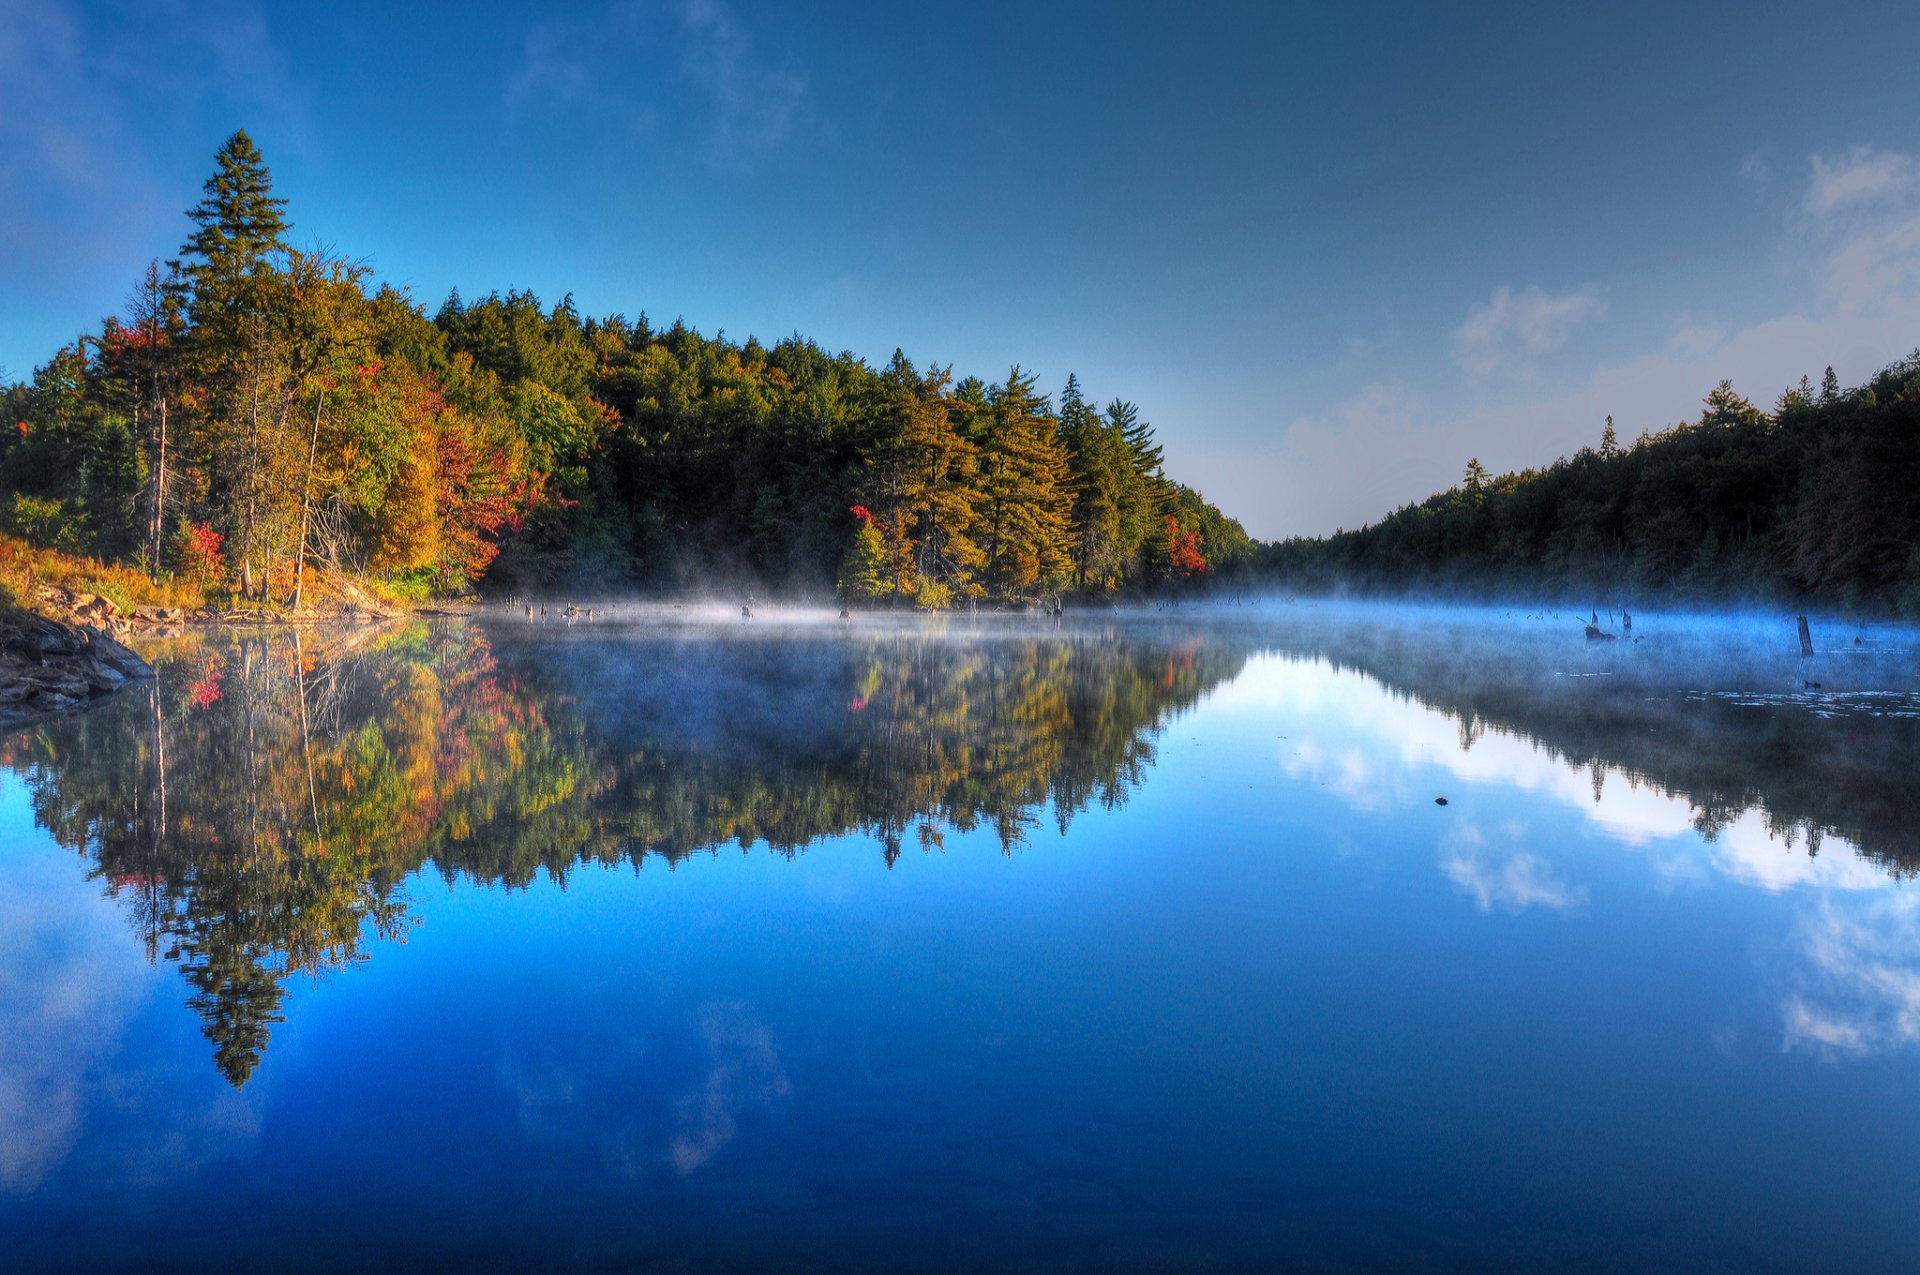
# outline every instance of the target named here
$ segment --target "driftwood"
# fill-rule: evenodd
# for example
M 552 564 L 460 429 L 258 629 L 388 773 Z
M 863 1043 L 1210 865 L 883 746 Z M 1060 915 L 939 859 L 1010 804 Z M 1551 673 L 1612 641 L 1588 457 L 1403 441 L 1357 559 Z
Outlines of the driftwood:
M 1617 641 L 1617 635 L 1600 628 L 1597 624 L 1588 623 L 1585 627 L 1585 635 L 1588 641 Z

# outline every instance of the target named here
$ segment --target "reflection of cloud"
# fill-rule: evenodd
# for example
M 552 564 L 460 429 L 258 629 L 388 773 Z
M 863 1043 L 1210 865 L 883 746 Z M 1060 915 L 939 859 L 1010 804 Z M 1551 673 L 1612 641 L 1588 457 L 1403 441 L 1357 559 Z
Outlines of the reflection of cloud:
M 1755 807 L 1713 835 L 1710 856 L 1713 866 L 1726 876 L 1776 893 L 1798 885 L 1848 890 L 1873 890 L 1891 885 L 1887 871 L 1863 858 L 1849 841 L 1831 836 L 1821 839 L 1817 856 L 1809 854 L 1804 844 L 1769 827 L 1764 812 Z
M 154 978 L 112 904 L 87 882 L 70 857 L 23 851 L 0 860 L 0 1027 L 0 1191 L 30 1191 L 69 1154 L 80 1132 L 101 1062 L 110 1054 Z
M 1463 827 L 1448 838 L 1449 848 L 1439 864 L 1447 877 L 1474 899 L 1480 911 L 1487 914 L 1496 909 L 1518 913 L 1534 906 L 1562 910 L 1586 900 L 1585 890 L 1559 880 L 1546 860 L 1529 852 L 1517 851 L 1501 855 L 1488 850 L 1485 837 L 1474 827 Z
M 750 1107 L 763 1106 L 791 1091 L 772 1033 L 744 1004 L 725 1002 L 703 1006 L 697 1017 L 698 1045 L 681 1035 L 646 1048 L 638 1038 L 626 1035 L 574 1047 L 563 1059 L 529 1062 L 510 1057 L 501 1059 L 496 1075 L 501 1088 L 511 1097 L 522 1131 L 539 1143 L 594 1150 L 611 1170 L 633 1178 L 664 1164 L 686 1176 L 713 1160 L 737 1134 L 741 1115 Z M 674 1090 L 659 1073 L 669 1067 L 686 1083 L 688 1070 L 699 1078 L 669 1102 L 664 1096 Z M 702 1057 L 697 1067 L 682 1066 L 689 1051 Z
M 1849 1054 L 1865 1054 L 1912 1045 L 1920 1039 L 1920 896 L 1905 892 L 1862 899 L 1826 900 L 1799 925 L 1796 937 L 1805 963 L 1798 987 L 1785 997 L 1782 1007 L 1785 1046 Z
M 1212 692 L 1208 703 L 1217 710 L 1283 715 L 1299 725 L 1275 751 L 1282 774 L 1319 783 L 1360 811 L 1379 811 L 1431 798 L 1431 776 L 1422 781 L 1421 770 L 1436 767 L 1462 785 L 1508 787 L 1548 797 L 1612 840 L 1638 848 L 1658 849 L 1661 873 L 1679 880 L 1709 869 L 1723 877 L 1776 892 L 1802 886 L 1866 891 L 1888 887 L 1892 879 L 1846 839 L 1832 834 L 1822 839 L 1818 856 L 1770 825 L 1764 809 L 1751 808 L 1704 840 L 1699 832 L 1700 811 L 1691 804 L 1617 768 L 1575 767 L 1525 737 L 1481 723 L 1467 748 L 1457 719 L 1390 692 L 1367 674 L 1335 670 L 1325 662 L 1264 655 L 1251 661 L 1238 679 Z M 1669 851 L 1691 862 L 1667 860 Z
M 721 1151 L 737 1132 L 736 1110 L 745 1105 L 764 1105 L 790 1092 L 789 1082 L 781 1067 L 771 1032 L 739 1004 L 709 1005 L 701 1014 L 701 1030 L 709 1050 L 710 1066 L 702 1086 L 680 1098 L 674 1106 L 679 1127 L 669 1150 L 671 1164 L 683 1175 L 697 1170 Z

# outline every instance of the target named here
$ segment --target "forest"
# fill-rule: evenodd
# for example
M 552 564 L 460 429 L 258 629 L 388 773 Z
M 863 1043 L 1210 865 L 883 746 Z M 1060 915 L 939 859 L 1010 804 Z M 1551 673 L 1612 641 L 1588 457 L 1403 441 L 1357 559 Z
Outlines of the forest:
M 314 575 L 374 583 L 391 596 L 714 587 L 925 608 L 1184 588 L 1248 557 L 1253 546 L 1239 524 L 1165 474 L 1153 428 L 1123 399 L 1098 408 L 1070 375 L 1056 398 L 1017 365 L 995 384 L 895 354 L 883 368 L 794 335 L 769 346 L 626 317 L 582 318 L 569 295 L 549 307 L 522 290 L 466 301 L 456 292 L 433 314 L 340 252 L 293 247 L 290 221 L 258 147 L 241 131 L 222 145 L 177 260 L 150 263 L 124 309 L 0 394 L 0 529 L 23 542 L 137 570 L 154 584 L 255 605 L 302 606 Z
M 1707 395 L 1700 417 L 1622 445 L 1610 416 L 1598 445 L 1542 468 L 1492 477 L 1477 459 L 1469 461 L 1461 484 L 1356 530 L 1262 546 L 1260 574 L 1293 591 L 1459 592 L 1472 596 L 1546 599 L 1625 606 L 1780 601 L 1920 618 L 1920 356 L 1919 352 L 1852 390 L 1843 390 L 1830 367 L 1817 388 L 1805 378 L 1781 395 L 1772 412 L 1762 411 L 1724 382 Z

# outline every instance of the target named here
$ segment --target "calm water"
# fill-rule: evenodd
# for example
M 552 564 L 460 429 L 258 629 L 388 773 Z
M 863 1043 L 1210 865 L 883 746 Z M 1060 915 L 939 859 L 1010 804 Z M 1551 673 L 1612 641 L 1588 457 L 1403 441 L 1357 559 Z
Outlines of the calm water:
M 498 1267 L 924 1269 L 1915 1270 L 1920 1258 L 1920 679 L 1912 634 L 1819 625 L 1822 653 L 1803 665 L 1789 622 L 1637 621 L 1638 641 L 1588 645 L 1571 618 L 1296 607 L 1078 622 L 698 623 L 691 612 L 634 613 L 568 629 L 497 618 L 340 635 L 211 635 L 163 647 L 157 686 L 0 743 L 0 1260 L 6 1270 Z

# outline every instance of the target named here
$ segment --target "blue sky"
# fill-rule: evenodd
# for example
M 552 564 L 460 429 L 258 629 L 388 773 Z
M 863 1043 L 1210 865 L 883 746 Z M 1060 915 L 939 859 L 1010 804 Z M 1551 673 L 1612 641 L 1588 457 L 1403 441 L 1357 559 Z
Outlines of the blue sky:
M 1544 462 L 1595 440 L 1608 413 L 1626 436 L 1685 417 L 1723 376 L 1765 406 L 1804 372 L 1856 381 L 1920 344 L 1920 82 L 1897 51 L 1920 46 L 1920 6 L 1456 6 L 747 4 L 741 0 L 640 0 L 572 5 L 147 3 L 135 6 L 0 0 L 0 364 L 16 378 L 119 305 L 146 259 L 174 251 L 219 141 L 244 126 L 262 146 L 301 238 L 361 256 L 433 309 L 453 285 L 469 296 L 518 285 L 581 305 L 770 339 L 796 331 L 881 362 L 895 348 L 993 379 L 1017 360 L 1055 388 L 1074 370 L 1094 397 L 1134 399 L 1168 445 L 1169 467 L 1265 537 L 1349 527 L 1456 480 L 1470 455 L 1498 470 Z

